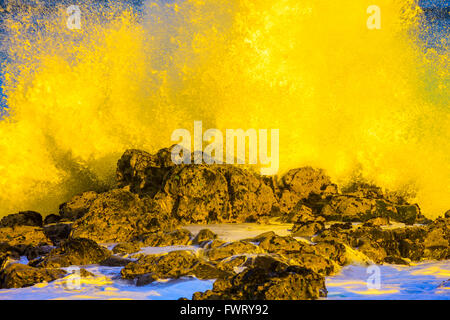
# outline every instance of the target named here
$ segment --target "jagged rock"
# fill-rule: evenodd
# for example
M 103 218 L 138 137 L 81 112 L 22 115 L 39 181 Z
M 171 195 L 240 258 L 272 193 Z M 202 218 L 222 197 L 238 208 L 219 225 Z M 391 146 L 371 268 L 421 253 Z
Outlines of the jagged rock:
M 217 239 L 207 242 L 203 244 L 203 248 L 206 250 L 208 249 L 217 248 L 221 246 L 226 244 L 227 242 L 223 240 Z
M 61 216 L 54 214 L 49 214 L 51 215 L 46 216 L 44 220 L 44 226 L 51 224 L 54 224 L 60 222 L 62 218 L 61 217 Z
M 73 223 L 71 236 L 87 238 L 94 240 L 101 243 L 121 242 L 130 241 L 140 235 L 151 232 L 162 230 L 171 230 L 179 223 L 171 217 L 170 209 L 169 211 L 164 203 L 157 199 L 144 198 L 140 199 L 137 195 L 123 189 L 116 189 L 98 195 L 97 199 L 93 201 L 88 211 L 84 216 Z
M 421 213 L 417 205 L 397 205 L 381 199 L 362 198 L 345 195 L 333 196 L 329 203 L 322 208 L 321 215 L 323 216 L 329 221 L 365 222 L 371 219 L 382 217 L 389 218 L 396 221 L 408 224 L 414 224 L 416 217 Z
M 289 213 L 299 202 L 301 200 L 307 199 L 312 194 L 332 194 L 337 192 L 337 190 L 331 182 L 330 178 L 326 176 L 323 170 L 309 167 L 302 167 L 304 168 L 293 169 L 283 176 L 280 183 L 280 190 L 281 194 L 279 202 L 280 210 L 283 213 Z
M 218 280 L 214 283 L 213 290 L 209 290 L 204 293 L 198 292 L 193 295 L 194 300 L 220 299 L 245 300 L 298 300 L 315 299 L 326 296 L 325 282 L 324 277 L 306 268 L 297 266 L 289 266 L 282 271 L 276 272 L 270 272 L 266 269 L 257 267 L 247 269 L 240 273 L 230 279 L 222 279 Z
M 346 248 L 344 244 L 333 239 L 331 240 L 321 241 L 314 246 L 315 251 L 320 255 L 335 262 L 339 265 L 343 266 L 348 262 L 346 255 Z
M 426 236 L 424 242 L 425 249 L 424 250 L 424 257 L 437 260 L 447 259 L 450 257 L 449 246 L 449 241 L 444 230 L 439 228 L 435 228 L 430 231 Z
M 370 219 L 364 223 L 364 226 L 372 227 L 385 226 L 390 224 L 390 221 L 388 217 L 376 217 L 378 218 L 374 218 Z
M 132 279 L 137 278 L 138 285 L 145 285 L 158 279 L 179 278 L 179 277 L 193 275 L 200 279 L 212 279 L 229 276 L 230 272 L 219 269 L 214 265 L 200 259 L 193 253 L 189 251 L 173 251 L 163 255 L 148 255 L 144 256 L 137 261 L 129 264 L 121 271 L 121 274 L 124 279 Z
M 231 218 L 223 222 L 256 222 L 261 221 L 261 219 L 270 215 L 277 204 L 272 188 L 265 184 L 264 179 L 260 176 L 254 173 L 238 167 L 225 165 L 226 166 L 216 166 L 217 170 L 223 174 L 228 184 L 229 199 L 231 206 Z
M 250 242 L 242 241 L 237 241 L 235 242 L 227 243 L 223 245 L 209 249 L 205 251 L 206 256 L 212 261 L 221 260 L 235 255 L 248 254 L 256 253 L 260 251 L 258 247 Z
M 279 220 L 282 222 L 287 223 L 296 223 L 310 221 L 310 220 L 314 221 L 316 217 L 313 214 L 312 209 L 300 203 L 298 203 L 289 213 L 285 213 L 281 215 Z
M 420 241 L 416 240 L 403 239 L 399 241 L 399 249 L 401 257 L 407 258 L 413 261 L 419 261 L 423 258 L 424 246 Z
M 182 224 L 195 223 L 204 223 L 217 221 L 224 222 L 230 221 L 231 217 L 231 207 L 229 198 L 227 181 L 221 173 L 209 166 L 205 165 L 192 165 L 188 166 L 177 166 L 169 173 L 164 186 L 164 196 L 173 199 L 174 205 L 172 212 L 175 216 Z
M 171 161 L 167 161 L 170 157 L 170 149 L 161 149 L 155 156 L 141 150 L 131 149 L 126 151 L 119 160 L 117 165 L 116 178 L 119 188 L 130 186 L 130 191 L 139 194 L 147 194 L 152 197 L 153 196 L 162 189 L 164 178 L 166 175 L 174 165 Z
M 10 245 L 9 244 L 4 242 L 0 242 L 0 267 L 1 265 L 1 261 L 6 260 L 4 259 L 10 258 L 16 260 L 20 259 L 21 251 L 20 249 Z
M 418 205 L 396 205 L 394 211 L 388 213 L 390 218 L 396 221 L 402 222 L 409 225 L 413 225 L 413 224 L 417 221 L 415 220 L 421 216 L 420 211 Z
M 50 268 L 68 267 L 74 265 L 85 265 L 98 263 L 106 259 L 111 256 L 111 252 L 105 248 L 98 245 L 94 240 L 79 238 L 73 238 L 67 240 L 61 244 L 61 246 L 52 250 L 42 261 L 38 266 Z
M 334 223 L 331 225 L 330 225 L 329 229 L 333 231 L 339 231 L 341 232 L 346 230 L 350 230 L 354 227 L 353 226 L 351 222 L 347 222 L 345 223 Z
M 121 266 L 125 266 L 134 261 L 132 260 L 113 255 L 106 259 L 100 262 L 99 264 L 103 266 L 117 267 Z
M 243 255 L 238 255 L 240 256 L 233 256 L 222 260 L 217 264 L 217 268 L 224 271 L 233 272 L 237 269 L 235 268 L 243 267 L 245 263 L 246 263 L 248 259 L 247 256 Z
M 294 237 L 311 237 L 315 235 L 325 229 L 325 227 L 324 223 L 320 222 L 310 221 L 312 222 L 307 222 L 296 224 L 294 225 L 292 231 L 291 230 L 293 238 Z
M 290 254 L 289 256 L 291 259 L 290 263 L 293 264 L 302 266 L 311 270 L 319 274 L 326 276 L 332 275 L 338 271 L 338 267 L 330 260 L 321 255 L 304 253 L 302 254 Z
M 11 227 L 0 228 L 0 242 L 5 242 L 12 246 L 22 245 L 25 246 L 36 246 L 40 245 L 51 244 L 51 242 L 44 233 L 42 228 L 37 227 L 25 226 L 17 226 L 19 227 L 9 228 Z
M 385 194 L 381 188 L 375 185 L 366 183 L 355 182 L 343 188 L 342 191 L 345 194 L 360 198 L 376 199 L 380 199 L 384 198 Z
M 217 238 L 217 236 L 215 233 L 208 229 L 203 229 L 199 231 L 192 242 L 195 245 L 201 245 L 205 243 L 206 242 L 213 240 Z
M 38 227 L 43 227 L 43 220 L 41 214 L 33 211 L 25 211 L 14 214 L 11 214 L 4 217 L 0 220 L 0 228 L 11 227 L 25 226 Z
M 43 246 L 31 247 L 31 246 L 25 249 L 24 254 L 27 258 L 30 261 L 47 254 L 54 248 L 53 246 L 45 245 Z
M 115 246 L 112 251 L 115 254 L 131 254 L 140 251 L 141 247 L 138 243 L 134 242 L 123 242 L 125 243 L 120 243 Z
M 386 250 L 375 242 L 365 241 L 358 249 L 368 257 L 374 262 L 378 264 L 382 264 L 387 256 Z
M 270 253 L 276 253 L 294 251 L 300 251 L 305 245 L 297 240 L 290 236 L 281 236 L 274 234 L 266 233 L 258 237 L 265 236 L 259 243 L 259 247 L 263 250 Z
M 232 270 L 227 270 L 220 268 L 219 269 L 216 265 L 206 262 L 202 261 L 196 264 L 195 264 L 190 273 L 199 279 L 211 279 L 226 278 L 232 275 L 235 272 Z
M 189 251 L 179 251 L 173 251 L 163 255 L 145 255 L 137 261 L 129 264 L 121 271 L 121 274 L 124 279 L 133 279 L 140 275 L 147 274 L 153 274 L 162 279 L 171 278 L 178 278 L 182 276 L 187 275 L 198 261 L 198 259 L 195 254 Z
M 145 234 L 137 238 L 144 246 L 160 247 L 162 246 L 185 245 L 189 245 L 193 236 L 188 230 L 184 229 L 179 229 L 169 232 L 157 232 Z
M 66 272 L 63 270 L 58 269 L 54 269 L 36 268 L 21 264 L 15 263 L 14 264 L 10 264 L 0 272 L 0 288 L 4 289 L 15 288 L 20 288 L 25 287 L 32 286 L 38 283 L 45 282 L 49 282 L 65 276 Z
M 72 230 L 72 223 L 56 223 L 54 224 L 50 224 L 43 226 L 43 230 L 46 236 L 51 240 L 54 245 L 58 245 L 63 241 L 69 238 L 70 234 Z
M 168 204 L 168 208 L 181 223 L 234 222 L 252 222 L 269 215 L 276 201 L 273 191 L 259 175 L 235 166 L 221 165 L 174 165 L 170 159 L 170 148 L 161 150 L 154 155 L 138 150 L 127 150 L 118 163 L 117 178 L 119 187 L 129 186 L 131 192 L 141 195 L 155 196 L 163 200 Z
M 62 218 L 70 221 L 74 221 L 83 217 L 89 210 L 93 202 L 97 199 L 98 195 L 95 191 L 89 191 L 75 196 L 69 201 L 60 205 L 59 210 L 61 219 Z

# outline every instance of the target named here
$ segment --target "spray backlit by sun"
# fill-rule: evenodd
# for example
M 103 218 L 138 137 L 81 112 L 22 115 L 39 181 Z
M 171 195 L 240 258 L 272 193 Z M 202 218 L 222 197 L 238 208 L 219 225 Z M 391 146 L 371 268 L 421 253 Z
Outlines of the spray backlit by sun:
M 282 171 L 304 165 L 323 167 L 338 182 L 344 183 L 355 177 L 373 182 L 387 188 L 414 192 L 426 215 L 435 216 L 450 208 L 450 137 L 449 52 L 444 40 L 441 49 L 424 49 L 418 39 L 420 11 L 411 1 L 378 0 L 382 21 L 381 30 L 370 30 L 366 27 L 368 0 L 203 1 L 147 2 L 143 13 L 124 5 L 94 6 L 87 1 L 82 7 L 82 30 L 67 30 L 65 6 L 50 11 L 24 10 L 7 20 L 9 60 L 3 67 L 5 94 L 10 116 L 0 123 L 0 215 L 31 208 L 45 214 L 57 211 L 57 205 L 76 193 L 90 189 L 100 190 L 113 182 L 116 160 L 126 148 L 141 148 L 151 151 L 170 145 L 171 132 L 178 128 L 191 128 L 194 120 L 202 120 L 205 128 L 280 128 L 280 163 Z

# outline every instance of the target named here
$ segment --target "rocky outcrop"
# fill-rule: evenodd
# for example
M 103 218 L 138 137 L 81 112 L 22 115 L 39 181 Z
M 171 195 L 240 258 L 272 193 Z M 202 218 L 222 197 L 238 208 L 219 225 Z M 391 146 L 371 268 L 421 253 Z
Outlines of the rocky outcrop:
M 147 246 L 158 247 L 165 246 L 184 245 L 188 245 L 191 243 L 193 236 L 188 230 L 184 229 L 179 229 L 172 231 L 168 232 L 164 232 L 160 231 L 141 235 L 137 239 L 142 246 Z
M 19 226 L 17 227 L 8 227 L 0 228 L 0 241 L 8 244 L 12 246 L 19 246 L 17 245 L 26 246 L 35 246 L 48 244 L 52 244 L 45 234 L 42 228 L 29 226 Z
M 14 214 L 11 214 L 4 217 L 0 220 L 0 227 L 16 227 L 20 226 L 43 227 L 43 220 L 42 215 L 38 213 L 33 211 L 25 211 Z
M 213 279 L 227 277 L 230 273 L 220 269 L 204 260 L 197 257 L 194 252 L 186 251 L 172 251 L 167 254 L 161 255 L 146 255 L 140 258 L 138 261 L 130 263 L 121 271 L 122 277 L 125 279 L 136 279 L 139 285 L 144 285 L 159 279 L 178 278 L 191 275 L 201 279 Z
M 195 237 L 192 242 L 195 245 L 204 245 L 204 244 L 217 238 L 217 236 L 215 233 L 208 229 L 201 229 Z
M 128 187 L 130 191 L 141 196 L 146 195 L 164 200 L 174 217 L 181 223 L 236 222 L 245 222 L 258 221 L 259 217 L 267 216 L 271 213 L 276 201 L 272 188 L 265 184 L 264 179 L 255 173 L 234 166 L 222 165 L 184 165 L 174 166 L 170 159 L 170 149 L 163 149 L 154 155 L 138 150 L 127 150 L 118 163 L 117 174 L 118 187 Z
M 48 224 L 43 227 L 43 230 L 46 236 L 51 240 L 53 244 L 58 246 L 61 242 L 68 239 L 72 230 L 72 223 L 68 222 L 70 223 L 62 223 Z
M 100 243 L 106 243 L 130 241 L 140 235 L 161 230 L 172 230 L 178 223 L 172 216 L 165 202 L 148 198 L 140 198 L 136 195 L 124 189 L 116 189 L 98 195 L 89 208 L 89 210 L 84 216 L 73 223 L 71 237 L 79 237 L 91 239 Z
M 19 288 L 32 286 L 38 283 L 45 282 L 49 282 L 65 276 L 67 273 L 63 270 L 58 269 L 36 268 L 18 263 L 10 264 L 0 271 L 0 289 Z
M 261 252 L 257 245 L 251 243 L 246 241 L 235 241 L 237 242 L 226 243 L 222 245 L 205 250 L 205 255 L 212 261 L 216 261 L 224 259 L 235 255 L 246 254 L 250 254 L 254 253 Z
M 263 264 L 254 266 L 228 279 L 219 279 L 214 282 L 213 289 L 203 293 L 199 292 L 195 293 L 192 298 L 195 300 L 207 300 L 211 299 L 230 300 L 297 300 L 316 299 L 326 296 L 325 280 L 324 277 L 306 268 L 298 266 L 286 266 L 279 262 L 268 263 L 267 261 Z
M 317 169 L 310 167 L 304 167 L 302 168 L 292 169 L 283 176 L 279 184 L 280 194 L 279 206 L 282 213 L 289 214 L 294 207 L 299 203 L 299 201 L 308 199 L 310 196 L 315 195 L 319 197 L 337 193 L 337 188 L 323 170 Z
M 69 201 L 60 205 L 59 209 L 60 217 L 63 219 L 70 221 L 74 221 L 83 217 L 89 210 L 93 202 L 97 199 L 98 195 L 95 191 L 89 191 L 75 196 Z
M 47 216 L 46 216 L 43 223 L 44 225 L 45 226 L 50 224 L 54 224 L 60 222 L 61 220 L 61 216 L 55 214 L 51 214 Z
M 361 222 L 365 222 L 378 217 L 388 218 L 400 222 L 413 225 L 420 214 L 420 208 L 416 205 L 401 205 L 389 202 L 383 199 L 363 198 L 347 195 L 339 195 L 337 196 L 333 196 L 329 202 L 322 209 L 320 214 L 329 221 L 340 221 Z
M 74 265 L 85 265 L 98 263 L 110 257 L 112 252 L 94 242 L 93 240 L 80 238 L 73 238 L 62 243 L 60 247 L 54 249 L 46 256 L 43 259 L 38 265 L 45 268 L 55 268 L 68 267 Z
M 135 253 L 139 251 L 140 251 L 141 247 L 138 243 L 134 242 L 123 242 L 125 243 L 120 243 L 115 246 L 112 251 L 115 254 L 128 254 Z

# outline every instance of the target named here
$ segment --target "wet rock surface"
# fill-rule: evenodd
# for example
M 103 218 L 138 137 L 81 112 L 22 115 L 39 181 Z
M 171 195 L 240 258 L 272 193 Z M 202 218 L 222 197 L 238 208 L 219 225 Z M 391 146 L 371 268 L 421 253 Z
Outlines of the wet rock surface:
M 38 283 L 45 282 L 49 282 L 65 276 L 66 272 L 63 270 L 57 269 L 37 268 L 17 263 L 13 263 L 15 264 L 10 264 L 0 271 L 0 289 L 19 288 L 32 286 Z
M 178 223 L 166 208 L 165 204 L 154 199 L 148 198 L 140 198 L 136 195 L 125 189 L 115 189 L 99 195 L 93 202 L 88 211 L 84 216 L 73 223 L 71 237 L 81 237 L 91 239 L 100 243 L 131 241 L 139 235 L 160 230 L 169 230 L 174 228 Z
M 203 293 L 198 292 L 193 295 L 194 300 L 224 299 L 229 300 L 297 300 L 316 299 L 326 296 L 325 280 L 324 277 L 306 268 L 295 266 L 291 266 L 284 268 L 280 267 L 276 262 L 272 264 L 266 264 L 267 268 L 256 266 L 248 269 L 228 279 L 219 279 L 214 283 L 213 290 L 209 290 Z
M 43 223 L 43 219 L 40 213 L 32 211 L 25 211 L 14 214 L 11 214 L 4 217 L 0 220 L 0 227 L 12 227 L 23 226 L 42 227 Z
M 45 268 L 54 268 L 67 267 L 75 265 L 85 265 L 98 263 L 105 260 L 111 256 L 111 252 L 107 249 L 99 245 L 93 240 L 81 238 L 72 238 L 62 243 L 61 246 L 56 248 L 49 252 L 38 265 Z

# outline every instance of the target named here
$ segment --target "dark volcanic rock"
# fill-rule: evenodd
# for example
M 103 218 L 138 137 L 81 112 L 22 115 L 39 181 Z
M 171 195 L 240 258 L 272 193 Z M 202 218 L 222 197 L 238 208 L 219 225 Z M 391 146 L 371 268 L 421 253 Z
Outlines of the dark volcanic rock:
M 75 196 L 69 201 L 60 205 L 59 209 L 61 218 L 71 221 L 74 221 L 84 216 L 89 210 L 93 202 L 97 199 L 98 195 L 95 191 L 88 191 L 90 192 L 85 192 L 80 195 Z
M 215 233 L 208 229 L 203 229 L 199 231 L 192 242 L 195 245 L 201 245 L 205 243 L 206 242 L 213 240 L 217 238 L 217 236 Z
M 157 247 L 164 246 L 185 245 L 189 245 L 193 236 L 188 230 L 184 229 L 177 229 L 177 230 L 166 232 L 159 231 L 159 232 L 148 233 L 140 236 L 137 239 L 142 245 L 147 246 Z
M 137 261 L 129 264 L 121 271 L 122 277 L 126 279 L 133 279 L 140 275 L 152 273 L 158 278 L 164 279 L 169 278 L 177 278 L 189 274 L 196 263 L 198 263 L 198 259 L 194 253 L 187 251 L 172 251 L 167 254 L 161 255 L 148 255 L 144 256 Z
M 66 241 L 61 244 L 61 247 L 53 249 L 43 260 L 38 266 L 51 268 L 68 267 L 74 265 L 85 265 L 98 263 L 106 259 L 111 256 L 111 252 L 105 248 L 97 244 L 96 242 L 89 239 L 78 238 L 74 238 Z
M 144 285 L 159 279 L 177 278 L 191 275 L 201 279 L 212 279 L 229 276 L 232 273 L 219 269 L 214 265 L 197 257 L 194 253 L 187 251 L 172 251 L 167 254 L 161 255 L 148 255 L 141 257 L 138 261 L 130 263 L 122 269 L 121 274 L 124 279 L 132 279 L 137 278 L 137 285 Z
M 0 242 L 5 242 L 12 246 L 16 246 L 20 245 L 25 246 L 36 246 L 40 245 L 51 244 L 50 238 L 49 240 L 44 233 L 42 228 L 37 227 L 25 226 L 17 226 L 19 227 L 9 228 L 11 227 L 0 228 Z
M 304 168 L 293 169 L 283 176 L 279 187 L 281 194 L 279 202 L 280 210 L 283 213 L 289 213 L 297 204 L 301 200 L 305 200 L 313 194 L 319 195 L 322 194 L 330 194 L 337 193 L 337 189 L 335 185 L 332 184 L 330 178 L 325 174 L 323 170 L 311 168 L 312 167 L 302 167 Z
M 135 253 L 139 251 L 140 251 L 141 247 L 138 243 L 134 242 L 123 242 L 125 243 L 120 243 L 115 246 L 112 251 L 115 254 L 128 254 Z
M 335 262 L 339 265 L 343 266 L 348 262 L 346 256 L 346 248 L 344 244 L 340 242 L 333 239 L 334 240 L 328 240 L 322 241 L 318 243 L 314 246 L 315 252 L 320 255 Z
M 33 211 L 25 211 L 14 214 L 11 214 L 4 217 L 0 220 L 0 227 L 12 227 L 23 226 L 42 227 L 43 221 L 41 214 Z
M 10 264 L 0 272 L 0 288 L 4 289 L 15 288 L 20 288 L 25 287 L 32 286 L 38 283 L 45 282 L 49 282 L 65 276 L 66 272 L 62 270 L 58 269 L 52 269 L 36 268 L 21 264 L 16 263 L 14 264 Z
M 235 241 L 237 242 L 226 243 L 220 246 L 205 250 L 205 253 L 208 258 L 213 261 L 221 260 L 235 255 L 239 255 L 247 253 L 247 254 L 256 253 L 260 251 L 258 246 L 246 241 Z
M 226 165 L 216 167 L 218 171 L 222 172 L 228 184 L 228 189 L 231 208 L 231 218 L 223 222 L 256 222 L 272 213 L 274 206 L 277 206 L 276 199 L 272 189 L 264 181 L 262 177 L 252 172 L 233 166 Z
M 329 221 L 363 222 L 380 217 L 389 218 L 396 221 L 408 224 L 414 224 L 416 219 L 420 214 L 419 206 L 415 205 L 400 205 L 392 203 L 382 199 L 362 198 L 346 195 L 333 196 L 329 203 L 324 206 L 321 211 L 321 215 Z
M 169 197 L 173 202 L 172 212 L 177 219 L 183 224 L 192 223 L 204 223 L 217 221 L 224 222 L 229 221 L 231 217 L 231 207 L 229 198 L 227 181 L 223 175 L 212 167 L 205 165 L 192 165 L 188 166 L 177 166 L 171 171 L 166 180 L 164 187 L 164 192 L 160 197 Z
M 124 258 L 117 256 L 110 256 L 110 257 L 100 262 L 99 264 L 103 266 L 108 266 L 112 267 L 125 266 L 134 261 Z
M 141 196 L 146 195 L 160 199 L 167 205 L 166 209 L 181 223 L 236 222 L 254 222 L 271 214 L 273 208 L 277 203 L 272 189 L 264 182 L 264 178 L 254 173 L 235 166 L 223 165 L 174 165 L 170 159 L 170 148 L 160 150 L 155 156 L 140 150 L 127 150 L 118 163 L 117 178 L 119 187 L 128 187 L 130 191 Z
M 27 258 L 30 261 L 35 259 L 39 257 L 47 255 L 54 247 L 53 246 L 45 245 L 44 246 L 40 246 L 34 247 L 31 246 L 26 248 L 24 252 L 24 254 Z
M 325 227 L 324 223 L 312 221 L 313 222 L 308 222 L 296 224 L 293 227 L 292 232 L 292 236 L 295 237 L 311 237 L 315 235 L 325 229 Z
M 71 236 L 87 238 L 103 243 L 131 241 L 138 236 L 147 233 L 162 230 L 171 230 L 179 223 L 172 218 L 165 202 L 158 199 L 143 198 L 141 199 L 135 194 L 123 189 L 116 189 L 98 195 L 97 199 L 93 201 L 88 211 L 84 216 L 73 223 Z
M 49 214 L 51 215 L 46 216 L 44 220 L 44 226 L 46 225 L 58 223 L 62 219 L 61 216 L 53 214 Z
M 259 248 L 265 252 L 274 253 L 287 253 L 293 251 L 297 252 L 303 249 L 306 244 L 298 241 L 290 236 L 280 236 L 271 231 L 270 232 L 266 232 L 248 240 L 248 241 L 260 244 L 259 245 Z
M 193 295 L 193 300 L 221 299 L 244 300 L 296 300 L 315 299 L 326 296 L 325 280 L 324 277 L 306 268 L 297 266 L 290 266 L 281 271 L 276 270 L 278 264 L 274 263 L 274 271 L 259 267 L 255 267 L 247 269 L 231 278 L 218 280 L 214 283 L 213 290 L 209 290 L 203 293 L 198 292 Z
M 166 161 L 170 158 L 170 149 L 162 149 L 155 155 L 150 154 L 141 150 L 131 149 L 126 151 L 119 160 L 117 165 L 116 178 L 119 188 L 130 186 L 130 191 L 139 194 L 146 194 L 153 196 L 162 189 L 164 178 L 174 164 L 170 161 Z
M 69 238 L 69 236 L 72 230 L 72 223 L 57 223 L 55 224 L 50 224 L 43 226 L 43 230 L 46 236 L 51 240 L 54 245 L 58 245 L 63 241 Z

